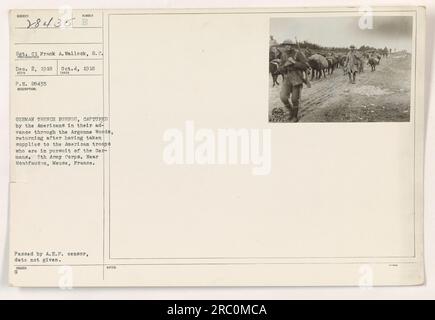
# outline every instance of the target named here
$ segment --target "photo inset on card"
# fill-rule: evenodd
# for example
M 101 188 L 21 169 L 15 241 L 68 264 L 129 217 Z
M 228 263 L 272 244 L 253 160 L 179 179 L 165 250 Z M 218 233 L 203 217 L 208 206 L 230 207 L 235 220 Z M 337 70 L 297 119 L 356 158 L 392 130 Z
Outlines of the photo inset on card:
M 413 16 L 377 16 L 359 17 L 343 17 L 271 18 L 270 23 L 269 78 L 269 122 L 410 122 L 413 46 Z

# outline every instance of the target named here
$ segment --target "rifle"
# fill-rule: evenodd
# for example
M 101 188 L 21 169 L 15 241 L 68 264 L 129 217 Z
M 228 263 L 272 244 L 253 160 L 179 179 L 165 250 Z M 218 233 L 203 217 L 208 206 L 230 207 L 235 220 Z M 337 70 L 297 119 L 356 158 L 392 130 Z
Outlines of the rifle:
M 299 55 L 301 55 L 305 61 L 307 58 L 305 52 L 303 51 L 302 50 L 296 36 L 295 37 L 295 42 L 296 42 L 299 53 Z
M 296 35 L 295 37 L 295 41 L 300 52 L 301 49 L 298 41 Z

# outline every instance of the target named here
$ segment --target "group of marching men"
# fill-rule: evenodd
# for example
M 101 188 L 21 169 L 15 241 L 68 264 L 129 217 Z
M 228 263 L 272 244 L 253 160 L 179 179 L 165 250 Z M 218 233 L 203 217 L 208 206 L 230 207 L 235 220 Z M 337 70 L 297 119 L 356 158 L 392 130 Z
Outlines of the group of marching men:
M 365 59 L 371 67 L 372 71 L 375 71 L 383 56 L 387 57 L 390 52 L 386 49 L 379 51 L 372 50 L 362 53 L 356 50 L 355 46 L 351 45 L 349 51 L 345 54 L 338 54 L 333 52 L 323 53 L 318 52 L 314 54 L 308 49 L 303 49 L 289 42 L 285 42 L 279 45 L 274 45 L 270 47 L 269 56 L 269 71 L 272 76 L 273 86 L 279 85 L 278 78 L 280 74 L 283 80 L 280 93 L 280 99 L 289 113 L 290 117 L 289 122 L 298 122 L 299 107 L 302 89 L 304 83 L 307 87 L 311 87 L 311 81 L 315 78 L 319 79 L 333 73 L 336 68 L 342 68 L 345 75 L 348 75 L 350 84 L 356 84 L 356 74 L 364 71 Z

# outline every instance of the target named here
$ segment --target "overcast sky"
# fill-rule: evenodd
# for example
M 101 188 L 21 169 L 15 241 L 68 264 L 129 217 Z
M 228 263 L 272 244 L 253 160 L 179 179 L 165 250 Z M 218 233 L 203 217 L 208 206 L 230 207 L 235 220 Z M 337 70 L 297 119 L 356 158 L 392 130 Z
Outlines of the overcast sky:
M 270 24 L 270 33 L 280 43 L 287 39 L 294 41 L 296 36 L 299 41 L 309 41 L 323 46 L 332 47 L 349 47 L 352 43 L 358 48 L 363 45 L 367 45 L 379 48 L 387 47 L 392 49 L 412 51 L 412 17 L 397 16 L 395 17 L 373 17 L 373 29 L 360 29 L 359 24 L 360 16 L 356 17 L 326 17 L 318 18 L 314 17 L 302 18 L 272 18 Z

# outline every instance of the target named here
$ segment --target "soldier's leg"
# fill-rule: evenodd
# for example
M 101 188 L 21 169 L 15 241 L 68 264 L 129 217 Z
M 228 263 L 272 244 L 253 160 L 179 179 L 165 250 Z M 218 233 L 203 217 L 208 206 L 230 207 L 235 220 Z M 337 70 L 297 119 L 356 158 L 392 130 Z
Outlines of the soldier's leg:
M 272 73 L 273 87 L 277 84 L 277 76 L 278 78 L 277 74 Z
M 300 85 L 294 86 L 292 87 L 291 96 L 292 106 L 293 104 L 292 111 L 292 120 L 295 122 L 299 121 L 298 120 L 298 115 L 300 102 L 302 89 L 303 85 L 302 84 Z
M 291 107 L 291 103 L 289 100 L 291 92 L 291 85 L 285 77 L 284 78 L 281 87 L 280 95 L 280 99 L 282 103 L 283 103 L 285 107 L 290 113 L 290 117 L 292 116 Z

